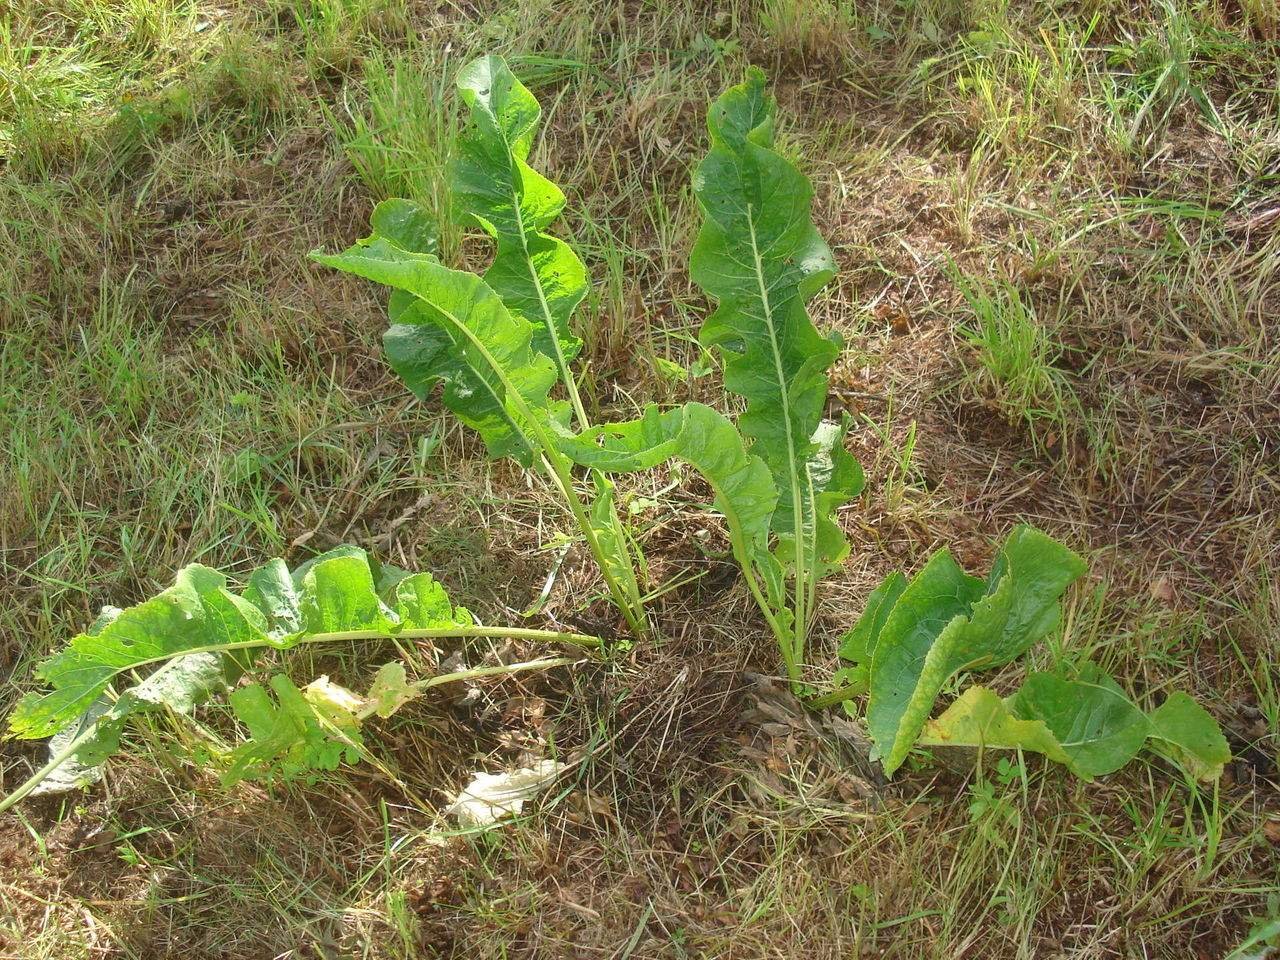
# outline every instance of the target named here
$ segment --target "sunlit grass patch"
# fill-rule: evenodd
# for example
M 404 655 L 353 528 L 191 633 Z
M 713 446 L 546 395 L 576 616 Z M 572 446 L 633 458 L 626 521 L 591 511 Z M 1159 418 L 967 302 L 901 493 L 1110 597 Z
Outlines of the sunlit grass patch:
M 339 142 L 371 195 L 378 200 L 399 197 L 411 199 L 430 212 L 440 229 L 442 255 L 449 262 L 457 253 L 460 236 L 452 218 L 449 183 L 446 171 L 457 126 L 457 117 L 449 79 L 448 58 L 434 59 L 425 46 L 413 46 L 406 52 L 389 56 L 377 53 L 363 64 L 362 102 L 357 102 L 355 85 L 347 88 L 341 101 L 329 116 Z
M 58 0 L 52 3 L 21 3 L 0 27 L 0 156 L 21 170 L 39 171 L 68 154 L 74 154 L 101 131 L 104 122 L 132 101 L 146 97 L 186 78 L 215 44 L 225 11 L 191 0 Z
M 981 389 L 988 392 L 1008 421 L 1026 423 L 1039 444 L 1052 446 L 1062 439 L 1079 404 L 1072 386 L 1060 363 L 1064 348 L 1024 295 L 1008 281 L 986 281 L 954 273 L 953 278 L 965 299 L 970 315 L 956 327 L 960 335 L 977 352 L 978 368 L 970 373 Z

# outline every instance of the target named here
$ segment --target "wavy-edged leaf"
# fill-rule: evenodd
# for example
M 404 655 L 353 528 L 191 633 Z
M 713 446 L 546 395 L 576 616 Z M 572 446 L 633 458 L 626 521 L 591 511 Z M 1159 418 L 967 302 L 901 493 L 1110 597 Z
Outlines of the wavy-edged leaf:
M 444 403 L 461 419 L 479 432 L 493 456 L 510 456 L 528 467 L 542 444 L 536 438 L 543 424 L 563 417 L 564 407 L 549 400 L 548 393 L 556 381 L 555 363 L 532 347 L 534 327 L 522 317 L 512 314 L 494 290 L 477 275 L 444 267 L 433 256 L 407 251 L 377 233 L 337 255 L 312 252 L 318 262 L 396 288 L 414 299 L 393 298 L 392 325 L 383 339 L 391 364 L 418 396 L 425 397 L 439 380 L 445 381 Z
M 588 426 L 570 363 L 581 352 L 582 341 L 571 330 L 571 317 L 590 289 L 585 264 L 563 240 L 544 232 L 562 213 L 566 201 L 560 189 L 527 162 L 542 110 L 536 99 L 499 56 L 480 56 L 461 70 L 456 82 L 472 120 L 460 137 L 449 169 L 454 211 L 466 225 L 477 225 L 496 242 L 495 257 L 483 277 L 512 313 L 533 325 L 533 348 L 551 359 L 574 407 L 580 429 Z M 635 554 L 614 508 L 613 486 L 599 474 L 592 478 L 598 493 L 585 517 L 594 551 L 615 596 L 635 628 L 644 622 L 634 564 L 643 565 L 643 556 Z
M 749 574 L 756 570 L 764 580 L 773 607 L 780 606 L 782 572 L 768 551 L 770 519 L 776 507 L 778 494 L 766 464 L 758 457 L 748 453 L 735 424 L 707 405 L 691 402 L 664 412 L 650 404 L 638 420 L 599 426 L 576 437 L 561 440 L 561 450 L 578 464 L 606 473 L 631 472 L 649 469 L 673 457 L 686 461 L 703 475 L 714 491 L 716 507 L 725 517 L 735 557 Z
M 270 690 L 257 683 L 233 691 L 229 701 L 236 715 L 248 729 L 250 736 L 233 750 L 223 778 L 225 785 L 249 778 L 269 782 L 302 779 L 313 783 L 320 771 L 336 770 L 341 764 L 358 762 L 363 752 L 362 722 L 372 715 L 387 718 L 434 687 L 451 682 L 551 668 L 572 663 L 570 658 L 552 657 L 535 660 L 466 669 L 409 682 L 402 662 L 393 660 L 380 667 L 364 697 L 321 676 L 300 691 L 287 676 L 278 673 L 269 680 Z
M 838 562 L 848 547 L 830 517 L 836 506 L 855 495 L 861 477 L 838 442 L 843 433 L 821 424 L 828 387 L 826 371 L 839 353 L 840 339 L 821 336 L 809 318 L 805 304 L 834 274 L 834 259 L 811 219 L 812 188 L 802 173 L 773 148 L 774 102 L 765 94 L 763 73 L 753 69 L 745 83 L 729 89 L 711 105 L 707 119 L 713 147 L 694 173 L 693 190 L 705 217 L 690 260 L 691 277 L 719 303 L 700 331 L 702 345 L 721 349 L 726 388 L 746 399 L 746 409 L 738 422 L 742 433 L 754 441 L 753 449 L 769 466 L 780 496 L 771 527 L 782 540 L 783 553 L 796 536 L 802 540 L 799 555 L 785 557 L 805 587 L 828 564 Z
M 898 743 L 910 743 L 915 737 L 903 731 L 903 720 L 914 696 L 928 651 L 949 626 L 963 623 L 972 605 L 982 596 L 982 581 L 967 575 L 955 562 L 948 551 L 943 550 L 934 554 L 923 569 L 912 579 L 895 604 L 868 654 L 870 659 L 869 678 L 868 728 L 888 774 L 897 764 L 889 759 Z
M 286 675 L 276 674 L 269 679 L 271 694 L 261 684 L 253 684 L 234 690 L 229 699 L 236 716 L 248 729 L 251 736 L 232 751 L 230 765 L 222 778 L 225 786 L 242 780 L 289 781 L 302 777 L 314 782 L 317 771 L 336 770 L 343 762 L 354 763 L 359 759 L 362 742 L 358 712 L 364 701 L 322 676 L 301 691 Z
M 1178 691 L 1173 693 L 1157 708 L 1149 714 L 1152 728 L 1148 738 L 1155 741 L 1156 748 L 1168 755 L 1194 777 L 1204 780 L 1217 779 L 1231 758 L 1230 747 L 1216 720 L 1188 694 Z
M 179 572 L 174 585 L 147 601 L 123 610 L 97 632 L 76 636 L 66 648 L 37 666 L 36 675 L 50 687 L 46 692 L 27 694 L 17 705 L 9 719 L 10 733 L 21 738 L 49 737 L 78 718 L 122 673 L 157 665 L 182 653 L 214 652 L 257 640 L 266 643 L 266 619 L 255 606 L 225 590 L 226 578 L 217 571 L 195 563 Z
M 356 633 L 393 636 L 405 630 L 466 628 L 475 622 L 466 609 L 454 606 L 438 583 L 428 575 L 399 572 L 393 577 L 379 576 L 363 549 L 344 546 L 306 562 L 290 573 L 282 560 L 272 560 L 251 574 L 242 595 L 229 591 L 223 574 L 195 563 L 179 572 L 174 585 L 153 598 L 104 618 L 38 667 L 37 674 L 51 689 L 25 695 L 9 718 L 10 733 L 25 740 L 74 731 L 54 756 L 74 747 L 68 758 L 84 767 L 96 766 L 117 749 L 123 723 L 132 713 L 161 707 L 185 713 L 238 677 L 256 651 Z
M 450 166 L 454 210 L 468 223 L 477 224 L 497 242 L 494 260 L 483 276 L 511 311 L 534 325 L 534 347 L 554 360 L 565 383 L 573 377 L 567 365 L 581 350 L 581 341 L 571 333 L 570 318 L 587 293 L 589 284 L 584 264 L 565 242 L 544 232 L 564 209 L 565 197 L 558 187 L 526 163 L 542 109 L 530 91 L 518 80 L 501 57 L 489 55 L 469 63 L 459 74 L 456 84 L 471 113 L 471 124 L 458 139 L 457 152 Z
M 374 233 L 407 251 L 431 255 L 439 255 L 439 227 L 434 218 L 422 205 L 408 199 L 394 198 L 380 202 L 375 208 L 371 216 L 371 227 Z
M 1058 623 L 1060 598 L 1067 586 L 1085 572 L 1084 562 L 1064 546 L 1030 527 L 1018 527 L 1008 536 L 985 583 L 964 573 L 946 550 L 938 551 L 898 596 L 878 633 L 869 629 L 865 641 L 869 667 L 868 727 L 888 775 L 900 766 L 932 711 L 934 700 L 948 679 L 960 670 L 995 667 L 1010 662 Z
M 443 401 L 446 407 L 481 435 L 494 459 L 510 456 L 527 464 L 531 457 L 529 445 L 503 407 L 501 390 L 494 392 L 482 374 L 473 371 L 456 333 L 435 322 L 430 308 L 411 293 L 402 289 L 392 289 L 388 305 L 390 325 L 382 340 L 389 363 L 419 400 L 427 401 L 438 383 L 444 383 Z M 435 256 L 438 251 L 438 228 L 428 211 L 410 200 L 390 199 L 377 204 L 371 218 L 372 234 L 405 251 Z
M 1230 758 L 1230 749 L 1216 721 L 1186 693 L 1174 693 L 1149 715 L 1130 701 L 1116 682 L 1093 663 L 1085 663 L 1073 681 L 1052 673 L 1032 673 L 1014 695 L 1004 700 L 986 687 L 971 687 L 937 719 L 927 723 L 918 742 L 930 746 L 962 746 L 1026 750 L 1043 754 L 1087 780 L 1116 771 L 1133 759 L 1143 747 L 1152 745 L 1171 755 L 1190 774 L 1201 779 L 1216 779 Z
M 905 576 L 899 572 L 893 572 L 869 596 L 862 615 L 852 628 L 842 636 L 838 650 L 840 658 L 850 664 L 836 670 L 831 679 L 838 688 L 851 693 L 864 693 L 869 687 L 871 653 L 897 600 L 908 584 Z M 855 713 L 852 703 L 847 699 L 844 706 L 849 713 Z
M 897 601 L 907 586 L 907 578 L 900 572 L 895 571 L 888 576 L 869 596 L 862 615 L 852 628 L 845 633 L 840 641 L 839 656 L 848 662 L 869 666 L 870 657 L 887 620 Z

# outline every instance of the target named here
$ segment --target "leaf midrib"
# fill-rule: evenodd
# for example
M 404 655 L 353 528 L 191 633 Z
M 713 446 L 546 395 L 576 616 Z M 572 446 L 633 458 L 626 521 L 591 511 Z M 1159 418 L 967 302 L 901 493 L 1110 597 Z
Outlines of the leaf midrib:
M 490 382 L 481 369 L 472 363 L 461 346 L 454 337 L 450 336 L 451 341 L 455 347 L 459 348 L 459 353 L 464 364 L 474 375 L 493 401 L 498 411 L 502 417 L 529 450 L 533 454 L 533 446 L 515 419 L 506 408 L 503 398 Z M 417 298 L 428 304 L 441 313 L 445 313 L 434 304 L 422 297 Z M 506 381 L 499 378 L 505 389 L 509 389 Z M 413 326 L 409 324 L 399 324 L 403 326 Z
M 797 463 L 789 397 L 773 315 L 773 309 L 765 281 L 762 259 L 758 247 L 753 205 L 747 203 L 747 224 L 751 245 L 755 275 L 757 280 L 779 391 L 780 403 L 783 409 L 789 469 L 789 483 L 792 494 L 792 508 L 796 547 L 796 616 L 795 631 L 793 639 L 793 655 L 798 662 L 808 623 L 804 597 L 808 587 L 808 578 L 804 560 L 806 549 L 800 486 L 798 480 L 800 473 Z M 812 480 L 808 478 L 809 496 L 813 497 Z
M 581 430 L 588 430 L 590 425 L 562 348 L 557 328 L 540 278 L 529 252 L 522 205 L 516 192 L 514 174 L 518 173 L 518 162 L 510 150 L 510 143 L 504 138 L 513 174 L 511 180 L 511 198 L 516 219 L 517 233 L 524 262 L 537 293 L 544 319 L 555 354 L 554 359 L 562 381 L 570 398 Z
M 99 691 L 126 672 L 157 663 L 172 662 L 193 655 L 262 648 L 289 649 L 295 646 L 306 644 L 394 638 L 413 639 L 496 637 L 512 637 L 518 639 L 558 640 L 592 647 L 600 645 L 598 639 L 581 634 L 546 631 L 525 628 L 493 627 L 478 625 L 455 625 L 436 628 L 417 628 L 397 631 L 392 629 L 367 629 L 305 634 L 287 643 L 280 643 L 268 638 L 200 645 L 149 657 L 115 669 L 106 677 L 94 684 Z M 57 688 L 47 696 L 58 692 Z

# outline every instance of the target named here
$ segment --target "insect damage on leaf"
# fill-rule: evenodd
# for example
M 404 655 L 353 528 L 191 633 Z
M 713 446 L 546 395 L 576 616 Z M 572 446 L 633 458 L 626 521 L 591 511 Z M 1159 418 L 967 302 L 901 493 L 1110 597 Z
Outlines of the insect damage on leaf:
M 250 738 L 232 750 L 230 766 L 222 778 L 225 786 L 246 779 L 287 781 L 303 777 L 313 783 L 318 772 L 336 770 L 342 762 L 355 763 L 359 758 L 363 742 L 359 729 L 360 698 L 322 676 L 301 691 L 284 674 L 276 674 L 269 681 L 271 695 L 262 685 L 254 684 L 239 688 L 231 694 L 230 701 L 235 714 L 249 730 Z

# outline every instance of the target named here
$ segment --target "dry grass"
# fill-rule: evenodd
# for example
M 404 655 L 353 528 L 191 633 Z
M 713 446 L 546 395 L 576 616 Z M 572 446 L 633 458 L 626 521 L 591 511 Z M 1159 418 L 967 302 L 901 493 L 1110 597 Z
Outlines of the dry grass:
M 1194 788 L 1155 759 L 1091 785 L 1039 765 L 924 756 L 889 786 L 875 780 L 849 727 L 812 719 L 754 675 L 775 669 L 772 643 L 724 558 L 722 533 L 701 508 L 706 491 L 659 474 L 630 481 L 655 580 L 693 579 L 658 604 L 662 642 L 607 668 L 489 685 L 478 701 L 415 707 L 372 738 L 393 779 L 365 765 L 307 790 L 221 789 L 163 719 L 139 728 L 102 786 L 79 798 L 29 803 L 0 821 L 0 957 L 1223 957 L 1280 898 L 1280 587 L 1280 239 L 1275 21 L 1262 4 L 1092 3 L 1060 18 L 1039 7 L 940 0 L 897 6 L 810 0 L 707 6 L 690 0 L 587 6 L 305 0 L 238 5 L 27 3 L 0 39 L 0 245 L 12 254 L 0 277 L 0 649 L 20 690 L 32 663 L 97 611 L 146 596 L 194 558 L 242 570 L 268 552 L 296 558 L 349 539 L 432 571 L 484 618 L 511 622 L 540 589 L 565 523 L 552 498 L 430 405 L 412 403 L 378 356 L 383 313 L 376 290 L 306 263 L 306 250 L 359 237 L 373 198 L 397 191 L 434 195 L 455 107 L 438 82 L 481 49 L 510 55 L 549 110 L 536 160 L 570 195 L 568 225 L 596 280 L 578 321 L 589 350 L 588 404 L 624 415 L 645 399 L 721 401 L 713 377 L 677 384 L 655 375 L 655 357 L 692 363 L 703 304 L 684 271 L 697 220 L 687 185 L 708 98 L 754 61 L 768 70 L 782 104 L 784 142 L 817 184 L 816 217 L 842 268 L 816 307 L 818 324 L 846 335 L 831 403 L 851 413 L 869 491 L 844 514 L 853 557 L 824 587 L 815 659 L 822 663 L 876 581 L 946 543 L 974 569 L 1013 522 L 1031 520 L 1091 556 L 1091 579 L 1071 595 L 1064 630 L 1034 654 L 1039 664 L 1097 658 L 1147 704 L 1175 686 L 1191 689 L 1227 729 L 1238 757 L 1217 788 Z M 491 835 L 452 835 L 432 807 L 475 768 L 552 748 L 587 759 L 532 816 Z M 551 618 L 607 617 L 588 557 L 570 553 L 545 612 Z M 1008 290 L 992 329 L 1030 329 L 1038 350 L 965 336 L 979 322 L 964 289 Z M 359 674 L 364 660 L 341 652 L 292 661 L 300 673 Z M 366 106 L 371 82 L 408 120 L 397 130 Z M 6 745 L 4 784 L 22 778 L 34 752 Z M 483 251 L 453 237 L 458 261 L 479 265 Z

